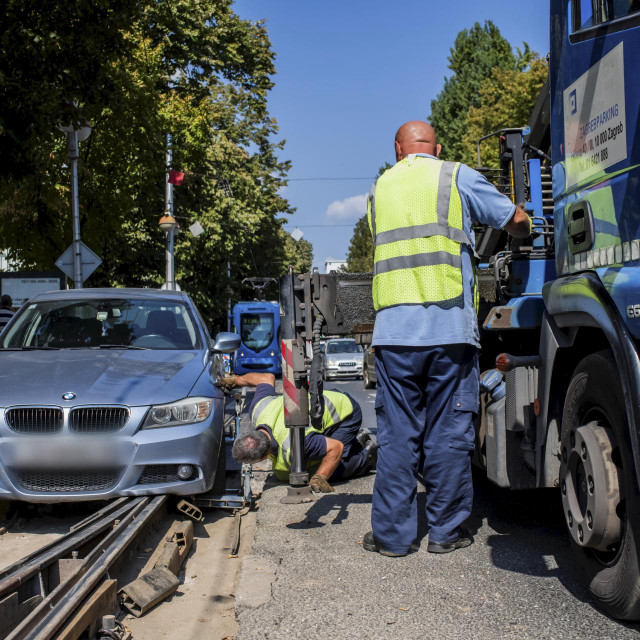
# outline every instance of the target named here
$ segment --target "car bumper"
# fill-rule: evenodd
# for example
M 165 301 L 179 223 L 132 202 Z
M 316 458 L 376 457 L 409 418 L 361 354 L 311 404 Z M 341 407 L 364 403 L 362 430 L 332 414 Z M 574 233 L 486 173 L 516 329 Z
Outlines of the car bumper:
M 221 417 L 214 420 L 213 416 L 203 423 L 175 427 L 141 430 L 131 435 L 73 436 L 7 436 L 6 429 L 0 438 L 0 499 L 50 503 L 108 499 L 116 497 L 164 494 L 191 495 L 202 493 L 210 489 L 214 482 L 219 446 L 224 446 Z M 178 465 L 191 465 L 193 469 L 190 479 L 180 480 L 176 474 Z
M 234 370 L 236 374 L 241 374 L 261 372 L 272 373 L 277 375 L 281 374 L 281 362 L 279 358 L 265 357 L 237 357 L 234 361 Z
M 348 367 L 325 368 L 325 377 L 330 378 L 362 376 L 362 366 L 358 366 L 346 368 Z

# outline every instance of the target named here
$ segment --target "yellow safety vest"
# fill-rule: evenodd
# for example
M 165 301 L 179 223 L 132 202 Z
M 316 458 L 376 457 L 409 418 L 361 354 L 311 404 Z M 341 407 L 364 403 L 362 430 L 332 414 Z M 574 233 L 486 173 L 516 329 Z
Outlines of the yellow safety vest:
M 255 429 L 260 425 L 265 425 L 269 427 L 278 446 L 277 456 L 272 453 L 268 454 L 273 464 L 273 471 L 280 480 L 287 481 L 291 466 L 290 431 L 285 425 L 283 396 L 272 395 L 262 399 L 257 403 L 252 412 L 251 419 Z M 353 405 L 349 397 L 342 393 L 334 391 L 324 391 L 324 404 L 323 423 L 321 428 L 308 427 L 305 431 L 305 435 L 312 433 L 322 433 L 351 416 L 354 410 Z M 311 466 L 317 466 L 319 461 L 311 461 Z
M 473 246 L 463 227 L 463 209 L 457 186 L 457 175 L 461 163 L 444 162 L 433 158 L 410 155 L 389 169 L 377 180 L 369 196 L 368 219 L 373 238 L 374 256 L 373 301 L 376 310 L 398 305 L 437 303 L 453 304 L 463 299 L 463 287 L 461 249 L 462 245 Z

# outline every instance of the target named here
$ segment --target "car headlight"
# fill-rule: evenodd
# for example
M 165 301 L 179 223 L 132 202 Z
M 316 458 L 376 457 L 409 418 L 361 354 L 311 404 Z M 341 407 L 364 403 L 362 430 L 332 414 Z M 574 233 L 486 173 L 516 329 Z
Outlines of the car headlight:
M 337 361 L 333 359 L 328 359 L 327 361 L 327 365 L 330 366 L 335 366 L 337 365 Z
M 143 424 L 141 428 L 153 428 L 184 425 L 201 422 L 207 419 L 211 413 L 212 403 L 212 399 L 199 397 L 188 398 L 172 403 L 161 405 L 155 405 L 150 408 Z

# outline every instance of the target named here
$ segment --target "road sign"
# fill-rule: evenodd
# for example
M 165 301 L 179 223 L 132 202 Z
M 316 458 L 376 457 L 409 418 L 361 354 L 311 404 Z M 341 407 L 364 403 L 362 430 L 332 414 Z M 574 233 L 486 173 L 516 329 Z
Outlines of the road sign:
M 19 307 L 27 300 L 38 294 L 50 291 L 63 289 L 64 285 L 64 278 L 59 271 L 49 272 L 37 272 L 21 271 L 19 272 L 10 272 L 0 273 L 0 293 L 3 295 L 8 294 L 12 299 L 12 306 L 15 308 Z
M 82 274 L 83 282 L 96 270 L 103 260 L 98 256 L 82 242 L 80 242 L 82 269 Z M 73 279 L 73 244 L 71 244 L 55 263 L 58 268 L 66 274 L 69 278 Z

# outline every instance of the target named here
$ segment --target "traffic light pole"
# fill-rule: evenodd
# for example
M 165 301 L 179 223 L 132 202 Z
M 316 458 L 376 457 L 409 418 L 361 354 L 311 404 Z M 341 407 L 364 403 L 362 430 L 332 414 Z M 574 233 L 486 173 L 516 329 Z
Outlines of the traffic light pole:
M 78 175 L 78 163 L 79 153 L 78 132 L 74 130 L 67 133 L 68 154 L 71 182 L 71 200 L 73 231 L 73 274 L 74 288 L 78 289 L 82 288 L 84 279 L 82 272 L 81 234 L 79 208 Z

